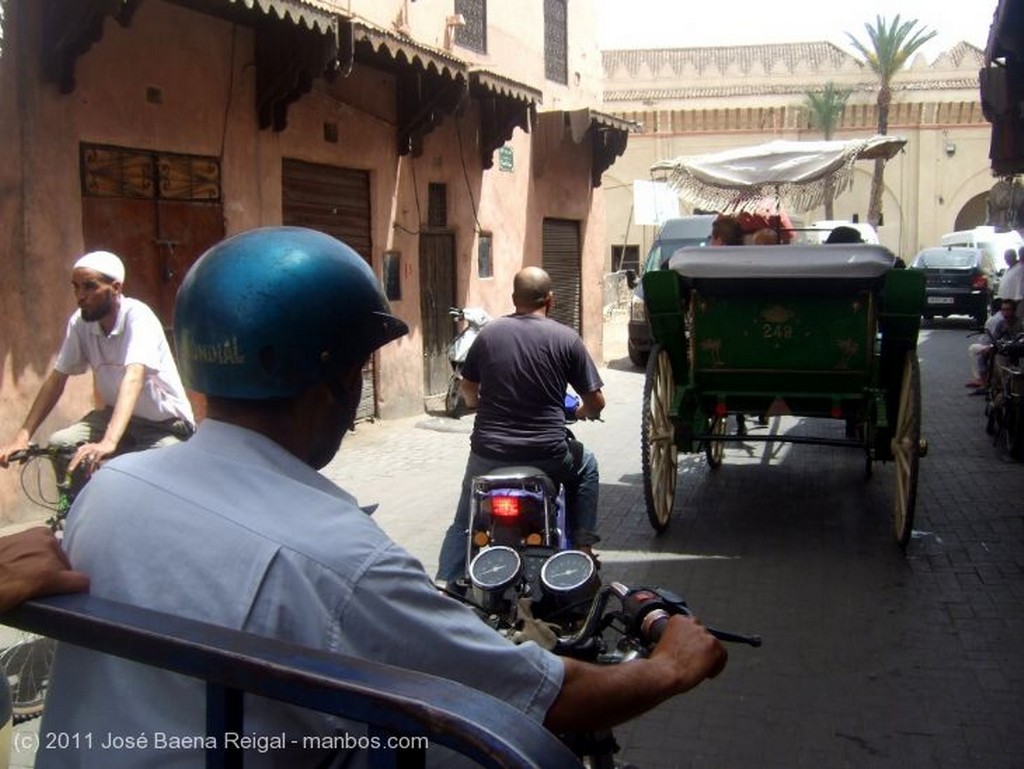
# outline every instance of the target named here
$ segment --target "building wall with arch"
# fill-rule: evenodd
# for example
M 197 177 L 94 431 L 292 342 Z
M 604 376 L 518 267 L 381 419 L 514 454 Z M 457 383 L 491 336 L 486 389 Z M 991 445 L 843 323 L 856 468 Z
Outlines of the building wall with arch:
M 753 145 L 777 139 L 819 141 L 824 135 L 811 125 L 805 95 L 829 82 L 851 93 L 832 137 L 837 139 L 862 138 L 877 133 L 877 79 L 854 58 L 833 44 L 821 42 L 739 47 L 603 51 L 605 110 L 638 125 L 623 156 L 604 176 L 609 269 L 613 251 L 634 244 L 642 258 L 658 228 L 637 224 L 632 209 L 632 181 L 652 179 L 650 167 L 656 161 Z M 995 185 L 988 156 L 991 128 L 981 111 L 978 80 L 983 53 L 970 44 L 960 43 L 929 62 L 920 54 L 893 79 L 888 133 L 908 139 L 905 148 L 886 165 L 880 241 L 906 260 L 953 229 L 988 223 L 986 207 L 977 203 Z M 873 163 L 857 162 L 851 187 L 834 200 L 834 218 L 866 221 Z M 825 217 L 824 208 L 790 214 L 803 224 Z M 680 214 L 693 213 L 692 206 L 680 201 Z

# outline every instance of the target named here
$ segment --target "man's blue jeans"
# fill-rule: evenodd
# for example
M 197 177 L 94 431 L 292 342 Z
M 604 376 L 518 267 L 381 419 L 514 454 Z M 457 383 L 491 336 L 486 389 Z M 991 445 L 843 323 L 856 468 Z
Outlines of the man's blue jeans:
M 575 546 L 589 546 L 600 540 L 596 533 L 599 484 L 599 473 L 596 457 L 578 441 L 571 441 L 562 459 L 527 460 L 494 459 L 486 458 L 471 452 L 468 459 L 460 496 L 454 520 L 447 530 L 440 551 L 437 579 L 448 582 L 464 576 L 466 572 L 467 542 L 472 478 L 484 475 L 500 467 L 528 465 L 536 467 L 565 486 L 568 522 L 571 529 L 571 540 Z

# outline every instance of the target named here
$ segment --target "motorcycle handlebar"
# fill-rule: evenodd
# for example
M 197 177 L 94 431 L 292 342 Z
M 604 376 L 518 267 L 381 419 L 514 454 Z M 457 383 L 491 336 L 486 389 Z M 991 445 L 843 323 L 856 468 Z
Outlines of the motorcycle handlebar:
M 620 596 L 624 613 L 632 622 L 634 635 L 655 645 L 661 637 L 670 617 L 676 614 L 691 616 L 691 612 L 683 599 L 670 591 L 645 588 L 631 589 L 614 581 L 610 586 L 613 592 Z M 739 634 L 708 627 L 707 631 L 720 641 L 746 644 L 756 648 L 761 646 L 762 638 L 758 635 Z
M 626 626 L 626 634 L 652 647 L 659 641 L 670 617 L 676 614 L 691 616 L 690 609 L 681 597 L 667 590 L 650 588 L 640 588 L 632 589 L 618 582 L 613 582 L 601 588 L 592 601 L 590 610 L 580 629 L 572 636 L 558 639 L 556 650 L 565 653 L 579 652 L 591 646 L 599 630 L 608 602 L 612 596 L 617 598 L 622 608 L 620 615 Z M 745 644 L 756 648 L 762 646 L 762 638 L 758 635 L 740 634 L 708 627 L 707 631 L 720 641 Z

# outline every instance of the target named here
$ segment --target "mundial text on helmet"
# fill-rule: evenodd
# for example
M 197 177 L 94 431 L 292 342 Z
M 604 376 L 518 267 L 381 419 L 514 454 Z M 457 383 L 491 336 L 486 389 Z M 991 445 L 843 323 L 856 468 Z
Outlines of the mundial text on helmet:
M 193 342 L 186 345 L 185 353 L 188 359 L 195 362 L 211 364 L 232 365 L 243 365 L 245 361 L 245 355 L 239 349 L 237 337 L 232 338 L 216 344 L 198 344 Z

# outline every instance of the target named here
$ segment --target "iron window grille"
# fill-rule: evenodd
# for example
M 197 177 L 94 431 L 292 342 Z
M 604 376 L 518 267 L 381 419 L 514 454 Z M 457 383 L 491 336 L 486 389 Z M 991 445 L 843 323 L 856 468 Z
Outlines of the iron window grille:
M 563 84 L 568 84 L 567 40 L 567 0 L 544 0 L 544 28 L 545 76 L 549 80 Z
M 465 21 L 465 25 L 456 29 L 455 42 L 461 46 L 482 53 L 487 53 L 487 11 L 486 0 L 455 0 L 455 13 L 462 15 Z

